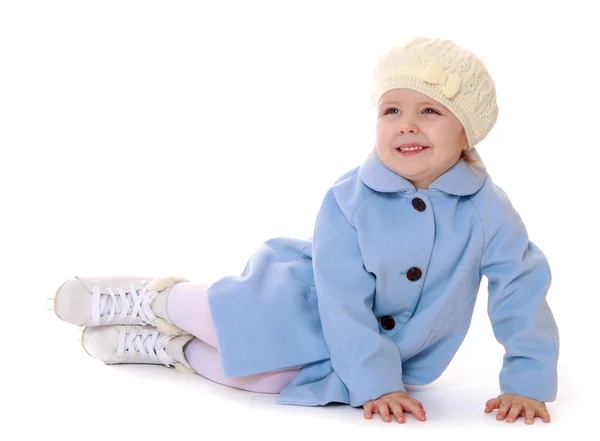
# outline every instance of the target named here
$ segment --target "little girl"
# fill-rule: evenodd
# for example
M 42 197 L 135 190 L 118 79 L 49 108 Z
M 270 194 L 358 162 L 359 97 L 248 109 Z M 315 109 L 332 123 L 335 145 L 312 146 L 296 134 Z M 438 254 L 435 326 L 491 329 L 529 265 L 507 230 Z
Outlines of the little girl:
M 536 416 L 550 422 L 545 402 L 556 399 L 559 332 L 546 298 L 551 281 L 550 268 L 541 250 L 529 240 L 526 228 L 504 192 L 493 183 L 474 148 L 493 128 L 498 115 L 495 86 L 481 59 L 450 41 L 419 38 L 389 51 L 376 65 L 373 98 L 377 116 L 376 147 L 361 165 L 342 175 L 323 197 L 312 239 L 275 238 L 264 243 L 250 258 L 241 276 L 224 277 L 209 285 L 178 278 L 128 277 L 78 277 L 62 284 L 55 296 L 55 312 L 61 319 L 84 328 L 82 340 L 87 353 L 107 363 L 157 363 L 198 374 L 225 385 L 256 392 L 279 393 L 276 403 L 315 406 L 336 402 L 363 408 L 365 419 L 378 412 L 384 421 L 405 422 L 405 410 L 425 422 L 424 406 L 406 393 L 405 385 L 422 385 L 433 382 L 444 372 L 463 341 L 469 327 L 482 275 L 487 276 L 489 289 L 488 311 L 496 338 L 506 349 L 499 379 L 502 394 L 486 402 L 486 413 L 498 408 L 497 419 L 513 422 L 521 415 L 531 424 Z

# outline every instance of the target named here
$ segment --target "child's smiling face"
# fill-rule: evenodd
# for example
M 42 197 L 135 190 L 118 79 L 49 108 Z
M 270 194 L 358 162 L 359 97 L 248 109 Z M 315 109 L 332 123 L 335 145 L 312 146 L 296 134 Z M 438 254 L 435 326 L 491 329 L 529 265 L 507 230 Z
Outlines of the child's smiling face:
M 412 182 L 416 189 L 426 189 L 438 177 L 454 165 L 460 159 L 461 151 L 467 147 L 467 139 L 462 124 L 448 109 L 436 101 L 421 93 L 408 89 L 393 89 L 383 95 L 377 107 L 376 148 L 380 159 L 388 168 Z M 420 150 L 402 152 L 399 147 L 405 144 L 414 144 L 427 147 Z

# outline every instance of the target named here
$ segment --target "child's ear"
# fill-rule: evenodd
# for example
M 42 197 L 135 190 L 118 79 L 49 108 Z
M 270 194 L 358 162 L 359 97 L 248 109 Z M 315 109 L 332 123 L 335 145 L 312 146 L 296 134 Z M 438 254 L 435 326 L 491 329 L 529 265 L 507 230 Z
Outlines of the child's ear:
M 467 151 L 469 150 L 468 141 L 465 131 L 463 127 L 462 133 L 463 151 Z

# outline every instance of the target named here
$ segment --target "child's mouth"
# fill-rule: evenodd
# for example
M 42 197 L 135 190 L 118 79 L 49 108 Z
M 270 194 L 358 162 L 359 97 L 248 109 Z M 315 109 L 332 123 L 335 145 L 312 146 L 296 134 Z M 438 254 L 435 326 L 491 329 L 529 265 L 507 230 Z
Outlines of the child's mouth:
M 423 146 L 415 148 L 407 149 L 404 150 L 400 148 L 396 148 L 396 149 L 401 155 L 406 156 L 411 156 L 416 155 L 420 153 L 429 148 L 430 147 L 421 147 Z

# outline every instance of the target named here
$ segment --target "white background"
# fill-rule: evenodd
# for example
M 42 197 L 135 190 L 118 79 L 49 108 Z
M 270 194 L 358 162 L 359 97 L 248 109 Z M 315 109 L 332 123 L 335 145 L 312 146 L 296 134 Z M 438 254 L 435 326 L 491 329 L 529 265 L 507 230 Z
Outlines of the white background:
M 361 439 L 382 434 L 403 439 L 406 431 L 422 440 L 441 436 L 468 439 L 556 439 L 588 428 L 597 433 L 598 349 L 598 228 L 599 24 L 591 2 L 475 2 L 443 1 L 293 2 L 21 1 L 0 3 L 0 159 L 2 312 L 2 430 L 12 440 L 44 435 L 63 440 L 112 439 L 231 439 L 256 435 L 262 439 Z M 304 407 L 275 405 L 275 396 L 244 392 L 158 366 L 106 366 L 84 353 L 79 342 L 80 330 L 55 318 L 50 300 L 61 282 L 76 275 L 177 275 L 206 282 L 239 272 L 262 241 L 278 236 L 309 238 L 324 191 L 344 172 L 360 164 L 373 147 L 375 117 L 369 99 L 373 67 L 380 52 L 420 35 L 454 40 L 483 58 L 496 83 L 500 113 L 496 126 L 478 148 L 491 176 L 506 191 L 525 222 L 531 238 L 548 256 L 554 276 L 548 299 L 560 329 L 559 396 L 548 407 L 553 421 L 526 426 L 521 418 L 513 426 L 483 413 L 485 401 L 497 395 L 503 349 L 495 340 L 486 314 L 487 286 L 484 278 L 470 333 L 449 368 L 437 382 L 412 392 L 425 405 L 429 420 L 423 424 L 410 416 L 404 425 L 363 420 L 362 411 L 348 406 Z

